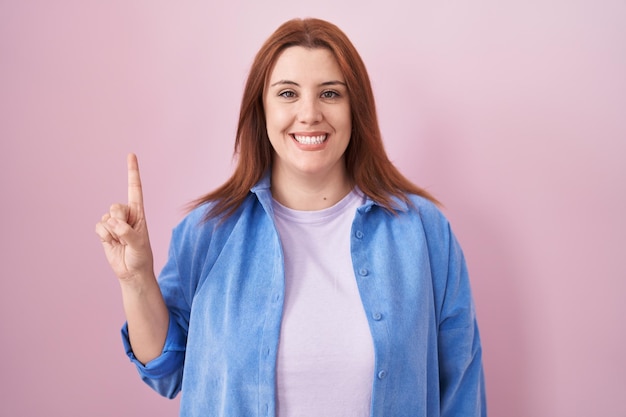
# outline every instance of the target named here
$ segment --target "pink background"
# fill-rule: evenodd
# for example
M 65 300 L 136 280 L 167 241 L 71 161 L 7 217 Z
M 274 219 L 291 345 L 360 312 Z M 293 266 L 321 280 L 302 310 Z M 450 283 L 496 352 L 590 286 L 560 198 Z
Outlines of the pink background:
M 318 16 L 335 22 L 352 38 L 370 70 L 388 153 L 404 173 L 440 198 L 468 257 L 484 345 L 490 416 L 626 417 L 626 253 L 626 3 L 621 0 L 476 1 L 361 0 L 304 2 L 275 0 L 267 2 L 0 0 L 0 152 L 3 274 L 0 283 L 0 416 L 175 416 L 179 402 L 162 399 L 141 382 L 122 351 L 119 332 L 123 317 L 118 286 L 104 259 L 93 225 L 112 202 L 126 200 L 125 154 L 133 150 L 140 157 L 150 229 L 158 268 L 164 263 L 171 228 L 181 219 L 184 203 L 221 183 L 230 174 L 233 137 L 243 83 L 252 57 L 265 38 L 283 21 L 296 16 Z

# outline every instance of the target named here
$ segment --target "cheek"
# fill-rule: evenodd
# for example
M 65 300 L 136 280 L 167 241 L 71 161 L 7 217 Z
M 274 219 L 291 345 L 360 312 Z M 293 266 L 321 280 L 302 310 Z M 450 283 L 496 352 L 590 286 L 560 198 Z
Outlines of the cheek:
M 265 119 L 266 123 L 266 129 L 269 140 L 273 148 L 275 147 L 274 145 L 278 144 L 283 135 L 284 128 L 285 124 L 281 119 L 280 114 L 274 111 L 270 111 L 266 113 Z
M 350 132 L 352 129 L 352 117 L 349 107 L 348 109 L 340 113 L 335 121 L 337 126 L 340 126 L 342 130 Z
M 337 121 L 341 121 L 341 124 L 345 126 L 346 125 L 351 125 L 352 115 L 350 106 L 348 104 L 344 104 L 346 105 L 342 106 L 341 110 L 336 113 Z
M 285 112 L 275 108 L 269 107 L 266 111 L 266 123 L 268 131 L 280 131 L 286 128 L 289 121 L 287 116 Z

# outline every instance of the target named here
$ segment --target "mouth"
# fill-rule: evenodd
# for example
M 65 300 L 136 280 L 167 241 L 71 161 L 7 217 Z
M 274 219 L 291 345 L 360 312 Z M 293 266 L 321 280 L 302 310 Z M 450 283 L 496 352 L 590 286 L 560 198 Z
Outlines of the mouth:
M 292 134 L 291 136 L 299 143 L 305 145 L 317 145 L 322 144 L 326 140 L 328 136 L 327 134 L 315 135 L 308 135 Z

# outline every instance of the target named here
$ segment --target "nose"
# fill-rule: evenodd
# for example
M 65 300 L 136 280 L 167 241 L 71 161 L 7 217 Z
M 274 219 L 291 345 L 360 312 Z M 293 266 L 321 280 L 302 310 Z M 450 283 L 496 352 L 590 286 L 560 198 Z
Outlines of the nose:
M 317 123 L 321 121 L 323 117 L 322 112 L 319 101 L 318 102 L 317 97 L 313 96 L 314 97 L 302 97 L 299 101 L 298 111 L 297 116 L 298 121 L 304 124 L 313 124 Z

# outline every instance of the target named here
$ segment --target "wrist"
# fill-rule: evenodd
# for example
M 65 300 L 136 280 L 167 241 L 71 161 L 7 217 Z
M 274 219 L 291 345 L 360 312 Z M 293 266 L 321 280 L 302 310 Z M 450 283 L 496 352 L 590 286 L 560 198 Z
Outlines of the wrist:
M 154 272 L 151 270 L 133 274 L 118 280 L 123 294 L 143 295 L 151 293 L 155 290 L 159 290 L 158 284 Z

